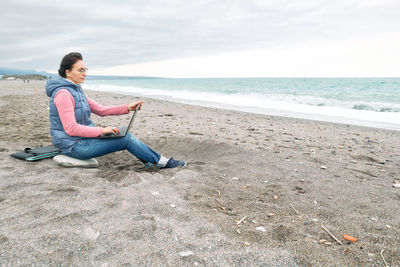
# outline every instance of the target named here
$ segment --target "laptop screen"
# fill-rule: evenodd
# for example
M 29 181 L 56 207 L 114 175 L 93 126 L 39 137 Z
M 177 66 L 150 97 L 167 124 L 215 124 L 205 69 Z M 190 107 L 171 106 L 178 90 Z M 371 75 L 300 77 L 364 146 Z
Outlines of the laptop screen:
M 122 134 L 126 135 L 126 134 L 130 129 L 132 125 L 137 114 L 138 109 L 137 107 L 134 111 L 134 114 L 133 114 L 128 126 L 126 129 L 126 132 Z

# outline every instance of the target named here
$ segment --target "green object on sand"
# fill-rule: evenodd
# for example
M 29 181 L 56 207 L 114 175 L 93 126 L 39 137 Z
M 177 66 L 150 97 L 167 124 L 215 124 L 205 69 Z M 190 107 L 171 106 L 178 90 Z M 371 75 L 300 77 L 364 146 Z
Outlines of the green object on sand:
M 43 146 L 45 147 L 40 147 L 32 149 L 30 148 L 25 148 L 24 151 L 18 152 L 11 154 L 12 157 L 28 161 L 35 161 L 47 158 L 52 158 L 57 155 L 61 153 L 61 151 L 57 148 L 53 146 Z

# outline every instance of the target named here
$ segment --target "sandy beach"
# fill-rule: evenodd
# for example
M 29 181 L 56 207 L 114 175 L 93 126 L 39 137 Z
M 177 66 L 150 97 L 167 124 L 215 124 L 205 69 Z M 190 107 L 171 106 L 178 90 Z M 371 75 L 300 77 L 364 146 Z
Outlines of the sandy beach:
M 57 166 L 52 159 L 30 162 L 14 159 L 9 155 L 28 147 L 50 145 L 48 110 L 48 98 L 44 93 L 45 81 L 32 81 L 28 84 L 18 81 L 0 81 L 0 265 L 91 266 L 387 266 L 400 266 L 400 189 L 392 186 L 400 181 L 400 132 L 347 125 L 262 115 L 181 104 L 152 99 L 142 99 L 145 103 L 131 132 L 147 144 L 164 155 L 188 161 L 187 167 L 165 170 L 147 169 L 135 158 L 125 151 L 97 158 L 101 166 L 95 169 L 67 168 Z M 85 91 L 89 97 L 104 105 L 117 105 L 139 100 L 137 97 L 92 91 Z M 106 126 L 124 125 L 131 117 L 127 116 L 100 117 L 93 115 L 92 119 L 97 125 Z M 355 243 L 345 241 L 344 234 L 359 238 Z

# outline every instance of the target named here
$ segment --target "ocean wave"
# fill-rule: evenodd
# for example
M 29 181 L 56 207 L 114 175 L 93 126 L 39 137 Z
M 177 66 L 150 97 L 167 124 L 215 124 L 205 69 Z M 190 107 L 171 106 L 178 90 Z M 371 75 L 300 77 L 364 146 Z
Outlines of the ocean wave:
M 225 94 L 221 92 L 178 90 L 173 90 L 153 89 L 128 86 L 123 86 L 97 83 L 85 84 L 85 88 L 92 90 L 117 92 L 122 93 L 138 95 L 144 97 L 156 98 L 185 103 L 225 108 L 231 108 L 246 111 L 269 114 L 289 114 L 296 117 L 296 113 L 306 117 L 314 118 L 327 117 L 344 118 L 348 120 L 361 121 L 369 121 L 377 124 L 382 123 L 400 125 L 400 104 L 386 103 L 376 102 L 348 101 L 333 99 L 310 95 L 267 94 L 253 93 L 236 93 Z M 274 113 L 274 110 L 280 112 Z
M 372 105 L 368 104 L 355 104 L 352 108 L 352 109 L 359 110 L 366 110 L 378 112 L 400 112 L 400 108 L 398 107 L 390 107 L 385 105 L 385 103 L 381 103 L 383 104 Z
M 142 88 L 138 87 L 101 84 L 90 84 L 85 86 L 89 89 L 104 91 L 116 91 L 130 93 L 134 93 L 145 96 L 154 96 L 201 101 L 211 101 L 234 105 L 241 102 L 246 101 L 246 105 L 253 105 L 261 108 L 267 106 L 276 105 L 273 103 L 277 103 L 281 106 L 284 104 L 296 104 L 308 106 L 327 107 L 335 107 L 347 109 L 371 111 L 376 112 L 381 112 L 396 113 L 400 112 L 400 104 L 377 102 L 348 101 L 309 95 L 281 94 L 242 93 L 230 91 L 228 92 L 210 92 L 200 91 L 178 90 L 169 90 Z
M 340 100 L 334 99 L 330 99 L 317 96 L 310 96 L 288 95 L 254 95 L 253 97 L 258 99 L 262 98 L 274 101 L 286 103 L 292 103 L 296 104 L 323 107 L 336 107 L 348 109 L 361 110 L 366 110 L 376 112 L 400 112 L 400 104 L 387 103 L 381 102 L 373 102 L 351 101 Z

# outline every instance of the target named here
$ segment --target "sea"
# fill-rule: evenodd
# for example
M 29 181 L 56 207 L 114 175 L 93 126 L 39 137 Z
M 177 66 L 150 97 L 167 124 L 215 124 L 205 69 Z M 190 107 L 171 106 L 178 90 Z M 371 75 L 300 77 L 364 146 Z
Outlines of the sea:
M 400 132 L 400 78 L 141 78 L 133 79 L 86 80 L 83 86 L 84 89 L 113 92 L 131 95 L 167 100 L 175 102 L 216 108 L 236 110 L 253 113 L 323 121 L 395 130 Z

